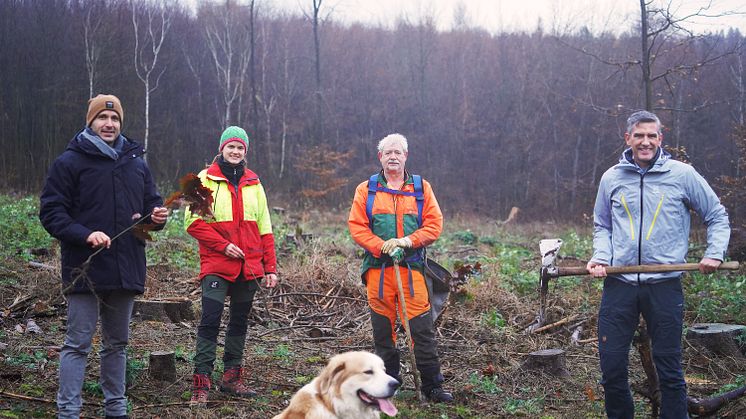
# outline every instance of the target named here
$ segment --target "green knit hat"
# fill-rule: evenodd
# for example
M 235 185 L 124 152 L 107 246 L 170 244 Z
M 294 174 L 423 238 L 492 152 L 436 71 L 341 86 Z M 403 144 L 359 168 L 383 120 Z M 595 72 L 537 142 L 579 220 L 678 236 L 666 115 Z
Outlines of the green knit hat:
M 223 132 L 220 139 L 219 147 L 219 151 L 223 151 L 222 150 L 226 144 L 232 141 L 238 141 L 242 143 L 248 151 L 249 140 L 248 136 L 245 130 L 239 127 L 235 126 L 228 126 Z

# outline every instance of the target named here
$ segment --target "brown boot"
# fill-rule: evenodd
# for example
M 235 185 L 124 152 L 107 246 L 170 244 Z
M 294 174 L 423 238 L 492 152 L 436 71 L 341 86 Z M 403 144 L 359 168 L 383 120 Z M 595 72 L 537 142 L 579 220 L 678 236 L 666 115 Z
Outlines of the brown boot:
M 221 392 L 241 397 L 253 397 L 257 395 L 257 393 L 247 386 L 243 380 L 243 368 L 239 367 L 233 367 L 226 370 L 225 371 L 222 377 L 222 381 L 220 387 Z
M 203 405 L 207 403 L 208 399 L 208 394 L 210 387 L 210 379 L 208 375 L 202 374 L 194 374 L 193 376 L 192 397 L 191 395 L 190 405 Z

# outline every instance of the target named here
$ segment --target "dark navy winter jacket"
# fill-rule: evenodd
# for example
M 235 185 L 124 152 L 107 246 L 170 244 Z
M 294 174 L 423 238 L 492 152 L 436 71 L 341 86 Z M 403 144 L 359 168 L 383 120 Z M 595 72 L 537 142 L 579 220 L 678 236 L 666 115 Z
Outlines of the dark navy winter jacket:
M 61 242 L 62 278 L 66 292 L 90 292 L 89 282 L 95 291 L 128 290 L 138 293 L 144 292 L 146 262 L 145 257 L 145 243 L 128 232 L 111 242 L 111 247 L 94 256 L 85 276 L 81 277 L 74 269 L 80 267 L 95 250 L 86 243 L 87 238 L 93 231 L 102 231 L 111 238 L 131 225 L 137 217 L 150 213 L 154 207 L 162 205 L 162 199 L 157 191 L 148 167 L 142 157 L 144 150 L 141 145 L 122 136 L 123 144 L 117 160 L 104 154 L 90 141 L 84 137 L 84 129 L 71 140 L 66 149 L 54 162 L 49 171 L 40 199 L 40 219 L 45 229 Z M 74 286 L 68 286 L 75 280 Z

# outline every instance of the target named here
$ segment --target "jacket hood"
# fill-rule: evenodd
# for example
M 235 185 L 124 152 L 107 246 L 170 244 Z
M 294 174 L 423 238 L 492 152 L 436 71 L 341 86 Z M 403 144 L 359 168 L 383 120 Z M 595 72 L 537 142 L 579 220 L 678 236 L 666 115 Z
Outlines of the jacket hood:
M 654 163 L 646 170 L 642 168 L 634 162 L 633 154 L 631 148 L 626 148 L 620 157 L 617 167 L 623 169 L 634 170 L 639 172 L 652 171 L 658 171 L 662 170 L 665 163 L 672 159 L 672 155 L 661 147 L 659 147 Z

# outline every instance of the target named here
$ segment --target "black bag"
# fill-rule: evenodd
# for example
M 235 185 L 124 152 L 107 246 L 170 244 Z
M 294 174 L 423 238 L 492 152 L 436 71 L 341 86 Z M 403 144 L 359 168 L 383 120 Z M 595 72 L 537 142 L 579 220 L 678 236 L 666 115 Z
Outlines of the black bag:
M 425 278 L 431 305 L 431 311 L 433 318 L 433 323 L 437 320 L 444 310 L 449 297 L 450 287 L 450 282 L 453 277 L 450 271 L 430 258 L 426 258 L 425 267 Z

